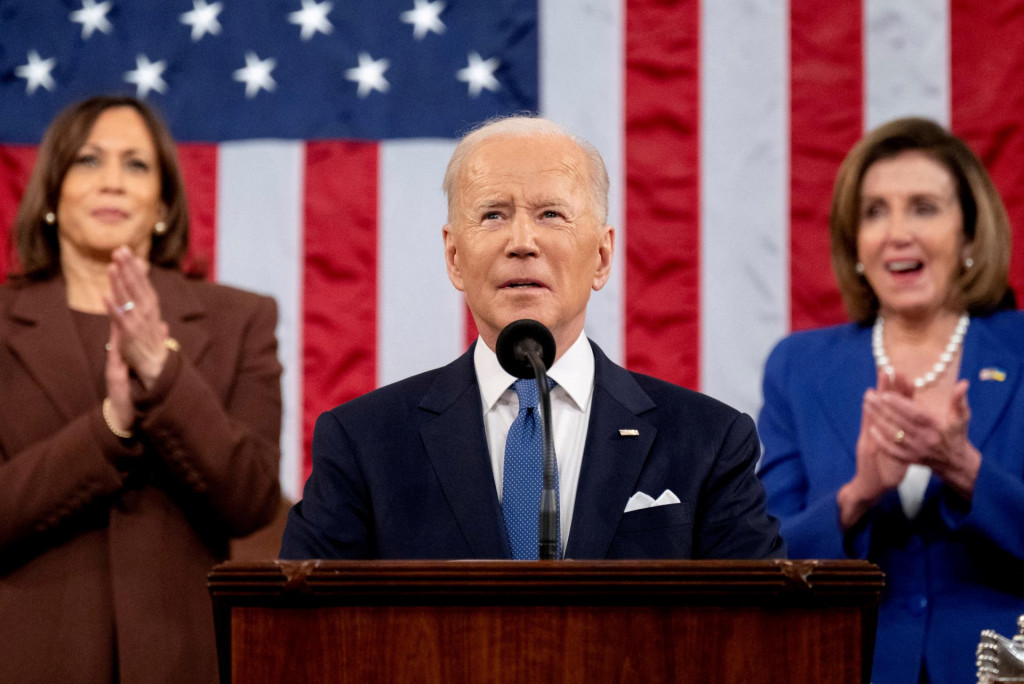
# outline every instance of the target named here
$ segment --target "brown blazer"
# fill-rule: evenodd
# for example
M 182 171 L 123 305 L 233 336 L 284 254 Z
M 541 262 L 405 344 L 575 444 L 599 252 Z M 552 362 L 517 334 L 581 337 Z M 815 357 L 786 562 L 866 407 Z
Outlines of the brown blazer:
M 181 343 L 150 393 L 136 387 L 137 439 L 123 441 L 110 432 L 101 416 L 101 400 L 66 303 L 65 283 L 59 278 L 20 287 L 0 286 L 0 682 L 216 682 L 216 653 L 206 575 L 212 565 L 225 557 L 229 537 L 245 535 L 271 520 L 279 501 L 280 366 L 276 357 L 276 307 L 272 299 L 218 285 L 186 279 L 177 272 L 154 268 L 151 277 L 172 336 Z

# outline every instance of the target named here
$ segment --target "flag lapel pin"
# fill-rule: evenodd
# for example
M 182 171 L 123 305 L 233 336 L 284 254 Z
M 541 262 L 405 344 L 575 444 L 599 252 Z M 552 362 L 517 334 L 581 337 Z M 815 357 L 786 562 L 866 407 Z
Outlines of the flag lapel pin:
M 991 367 L 980 369 L 979 376 L 979 380 L 984 381 L 994 381 L 1003 382 L 1006 378 L 1006 372 L 1002 369 Z

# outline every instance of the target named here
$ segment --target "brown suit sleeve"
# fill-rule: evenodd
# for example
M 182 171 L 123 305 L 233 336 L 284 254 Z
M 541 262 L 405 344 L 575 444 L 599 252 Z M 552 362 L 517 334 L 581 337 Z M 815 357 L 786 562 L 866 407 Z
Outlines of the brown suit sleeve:
M 120 490 L 126 473 L 116 465 L 124 458 L 126 462 L 141 455 L 141 446 L 124 441 L 113 435 L 102 418 L 101 406 L 97 405 L 94 409 L 81 415 L 46 438 L 35 442 L 16 455 L 0 454 L 0 557 L 14 545 L 57 528 L 91 504 Z
M 216 322 L 211 325 L 211 333 L 229 339 L 219 339 L 217 344 L 238 344 L 235 368 L 218 368 L 215 372 L 232 374 L 222 385 L 228 395 L 221 398 L 184 353 L 171 352 L 163 372 L 150 392 L 142 392 L 140 384 L 135 387 L 136 408 L 139 414 L 136 425 L 166 464 L 169 472 L 200 500 L 207 514 L 231 536 L 244 536 L 272 520 L 279 501 L 278 465 L 281 412 L 280 374 L 275 333 L 277 306 L 271 298 L 249 295 L 240 300 L 248 305 L 248 313 L 236 330 L 218 330 Z

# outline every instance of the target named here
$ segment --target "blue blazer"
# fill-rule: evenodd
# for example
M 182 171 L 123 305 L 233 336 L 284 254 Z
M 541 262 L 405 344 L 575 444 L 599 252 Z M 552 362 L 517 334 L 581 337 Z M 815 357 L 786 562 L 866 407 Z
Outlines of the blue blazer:
M 764 380 L 764 406 L 757 425 L 765 448 L 760 475 L 767 491 L 769 512 L 780 518 L 791 558 L 866 558 L 879 564 L 887 578 L 881 606 L 872 681 L 876 684 L 916 683 L 922 662 L 926 665 L 932 684 L 961 683 L 975 680 L 974 657 L 981 629 L 992 628 L 1005 634 L 1015 632 L 1016 617 L 1024 612 L 1024 360 L 1024 313 L 1005 312 L 972 320 L 963 345 L 960 377 L 969 380 L 968 400 L 971 411 L 968 438 L 983 455 L 972 501 L 966 503 L 932 475 L 921 511 L 912 522 L 904 516 L 896 491 L 890 492 L 864 520 L 844 535 L 839 526 L 836 492 L 856 473 L 855 446 L 859 431 L 863 394 L 877 383 L 869 328 L 852 324 L 793 334 L 778 345 L 768 360 Z
M 302 499 L 290 512 L 281 552 L 283 558 L 375 559 L 504 559 L 511 558 L 489 457 L 471 349 L 452 364 L 377 390 L 320 415 L 313 439 L 313 470 Z M 766 515 L 763 489 L 753 472 L 760 450 L 752 419 L 711 398 L 649 377 L 629 372 L 612 363 L 595 345 L 595 387 L 576 501 L 565 557 L 578 559 L 767 558 L 784 554 L 777 522 Z M 674 491 L 681 503 L 623 513 L 628 499 L 639 490 L 657 498 L 666 488 Z M 619 435 L 623 428 L 638 430 L 639 436 Z

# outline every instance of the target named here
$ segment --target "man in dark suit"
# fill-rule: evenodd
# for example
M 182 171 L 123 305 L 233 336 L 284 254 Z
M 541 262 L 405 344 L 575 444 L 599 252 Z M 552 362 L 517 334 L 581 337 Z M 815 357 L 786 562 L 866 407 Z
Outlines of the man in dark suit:
M 290 513 L 280 556 L 287 558 L 390 559 L 522 558 L 512 552 L 507 525 L 506 438 L 521 409 L 513 378 L 500 368 L 493 350 L 498 334 L 510 322 L 528 317 L 544 323 L 554 335 L 557 352 L 551 369 L 554 444 L 558 462 L 560 542 L 566 558 L 769 558 L 785 553 L 777 522 L 765 513 L 763 489 L 753 473 L 760 448 L 752 419 L 708 397 L 619 367 L 582 333 L 590 292 L 601 289 L 608 279 L 614 248 L 614 229 L 606 224 L 608 176 L 596 149 L 542 118 L 512 117 L 485 125 L 464 138 L 455 150 L 443 182 L 450 212 L 443 233 L 448 274 L 455 287 L 464 293 L 481 337 L 468 352 L 449 365 L 374 391 L 323 414 L 317 422 L 313 443 L 313 470 L 302 499 Z

